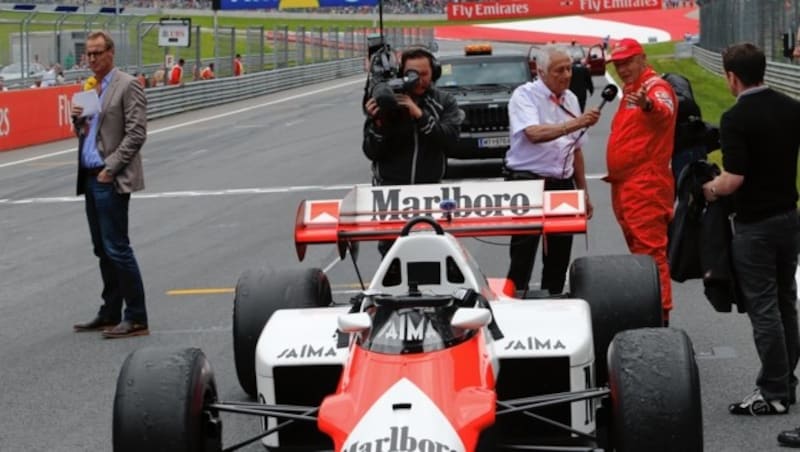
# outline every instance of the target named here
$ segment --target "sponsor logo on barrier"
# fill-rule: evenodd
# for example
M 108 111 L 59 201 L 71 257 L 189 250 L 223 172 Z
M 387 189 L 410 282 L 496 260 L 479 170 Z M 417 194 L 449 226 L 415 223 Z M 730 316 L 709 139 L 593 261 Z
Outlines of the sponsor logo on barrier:
M 408 426 L 390 426 L 388 436 L 367 441 L 354 441 L 344 446 L 341 452 L 389 451 L 396 452 L 448 452 L 461 449 L 451 445 L 435 440 L 422 437 L 417 437 L 410 435 Z
M 523 216 L 531 212 L 531 200 L 525 193 L 502 193 L 482 194 L 475 196 L 463 194 L 460 187 L 442 186 L 440 195 L 424 196 L 410 196 L 400 197 L 401 189 L 381 190 L 372 190 L 373 199 L 372 206 L 373 213 L 372 220 L 406 220 L 418 215 L 420 210 L 437 210 L 441 201 L 449 199 L 455 201 L 458 208 L 467 210 L 456 210 L 453 216 L 457 218 L 474 217 L 501 217 L 510 215 Z
M 10 119 L 9 108 L 0 108 L 0 137 L 6 136 L 10 135 L 11 131 L 11 123 Z
M 560 16 L 585 13 L 632 11 L 650 9 L 658 9 L 662 7 L 662 0 L 515 0 L 517 1 L 451 2 L 447 5 L 448 20 L 502 19 L 507 18 L 540 17 Z
M 72 127 L 71 112 L 71 103 L 68 96 L 64 94 L 60 94 L 57 99 L 58 105 L 58 122 L 60 127 L 68 126 Z
M 452 14 L 461 17 L 468 19 L 477 18 L 483 18 L 487 16 L 515 16 L 528 14 L 530 10 L 528 4 L 524 3 L 489 3 L 485 4 L 477 3 L 469 3 L 465 4 L 459 3 L 452 4 Z
M 580 7 L 581 11 L 607 12 L 609 11 L 635 9 L 645 9 L 661 7 L 661 0 L 580 0 Z

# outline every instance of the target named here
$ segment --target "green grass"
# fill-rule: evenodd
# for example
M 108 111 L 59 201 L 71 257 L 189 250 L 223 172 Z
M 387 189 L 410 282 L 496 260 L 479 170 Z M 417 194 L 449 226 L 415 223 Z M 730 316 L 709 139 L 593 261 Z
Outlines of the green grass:
M 735 102 L 735 98 L 731 93 L 724 78 L 703 68 L 692 59 L 674 59 L 674 52 L 668 44 L 672 44 L 673 50 L 675 43 L 645 45 L 645 50 L 648 55 L 648 61 L 658 73 L 671 72 L 680 74 L 688 78 L 691 82 L 695 99 L 701 109 L 702 114 L 705 121 L 718 125 L 723 112 L 731 107 Z M 720 150 L 716 150 L 708 155 L 708 160 L 722 168 L 722 154 Z M 800 159 L 798 165 L 798 178 L 795 184 L 800 192 Z M 614 72 L 610 64 L 610 72 Z M 619 80 L 614 73 L 615 80 Z M 800 207 L 800 200 L 797 206 Z

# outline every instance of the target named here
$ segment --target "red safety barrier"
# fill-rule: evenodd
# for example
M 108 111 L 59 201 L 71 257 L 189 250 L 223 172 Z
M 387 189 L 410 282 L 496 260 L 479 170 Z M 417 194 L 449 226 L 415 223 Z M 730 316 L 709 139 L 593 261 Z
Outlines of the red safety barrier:
M 0 92 L 0 151 L 4 151 L 68 138 L 74 135 L 71 118 L 71 101 L 73 94 L 81 90 L 81 85 L 77 84 L 56 87 L 23 89 Z
M 449 21 L 470 20 L 528 18 L 613 12 L 655 9 L 663 9 L 662 0 L 611 1 L 607 0 L 502 0 L 498 1 L 470 2 L 447 3 L 447 16 Z

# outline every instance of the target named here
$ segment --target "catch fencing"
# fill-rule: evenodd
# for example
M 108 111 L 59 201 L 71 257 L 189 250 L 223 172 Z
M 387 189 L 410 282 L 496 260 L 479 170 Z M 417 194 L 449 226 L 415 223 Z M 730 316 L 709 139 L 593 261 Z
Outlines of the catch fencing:
M 800 22 L 800 0 L 704 0 L 700 3 L 700 47 L 718 53 L 730 44 L 746 41 L 751 42 L 763 49 L 769 61 L 791 63 L 790 59 L 784 55 L 784 35 L 789 39 L 788 44 L 792 47 Z
M 16 10 L 7 5 L 0 6 L 0 66 L 15 65 L 15 74 L 4 75 L 8 87 L 30 86 L 33 79 L 43 76 L 43 71 L 56 63 L 60 65 L 67 80 L 74 80 L 88 75 L 84 54 L 86 37 L 90 31 L 101 29 L 109 31 L 115 42 L 115 64 L 131 73 L 144 72 L 148 78 L 161 69 L 168 70 L 171 64 L 184 58 L 184 83 L 197 80 L 202 69 L 213 61 L 217 77 L 232 76 L 234 56 L 240 53 L 246 73 L 252 73 L 365 56 L 367 36 L 378 32 L 376 28 L 279 26 L 268 29 L 263 26 L 249 26 L 233 27 L 225 25 L 212 26 L 210 18 L 200 18 L 190 28 L 191 39 L 189 47 L 162 47 L 158 45 L 159 23 L 141 14 L 114 14 L 114 8 L 81 9 L 75 6 L 67 12 L 54 5 L 36 5 L 34 10 Z M 384 30 L 387 41 L 394 48 L 401 48 L 411 45 L 430 45 L 434 40 L 432 28 L 391 28 Z M 6 35 L 8 44 L 2 43 Z

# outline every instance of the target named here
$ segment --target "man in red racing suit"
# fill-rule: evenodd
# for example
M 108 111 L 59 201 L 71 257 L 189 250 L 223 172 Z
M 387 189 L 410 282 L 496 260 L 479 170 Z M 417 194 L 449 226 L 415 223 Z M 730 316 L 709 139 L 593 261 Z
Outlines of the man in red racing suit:
M 667 229 L 673 213 L 674 183 L 670 168 L 676 120 L 677 102 L 671 86 L 657 75 L 647 63 L 643 49 L 639 43 L 632 39 L 623 39 L 614 46 L 610 58 L 624 84 L 623 91 L 624 97 L 613 120 L 607 148 L 607 181 L 611 183 L 612 207 L 631 253 L 651 255 L 659 268 L 663 316 L 666 325 L 672 308 L 670 275 L 667 258 Z

